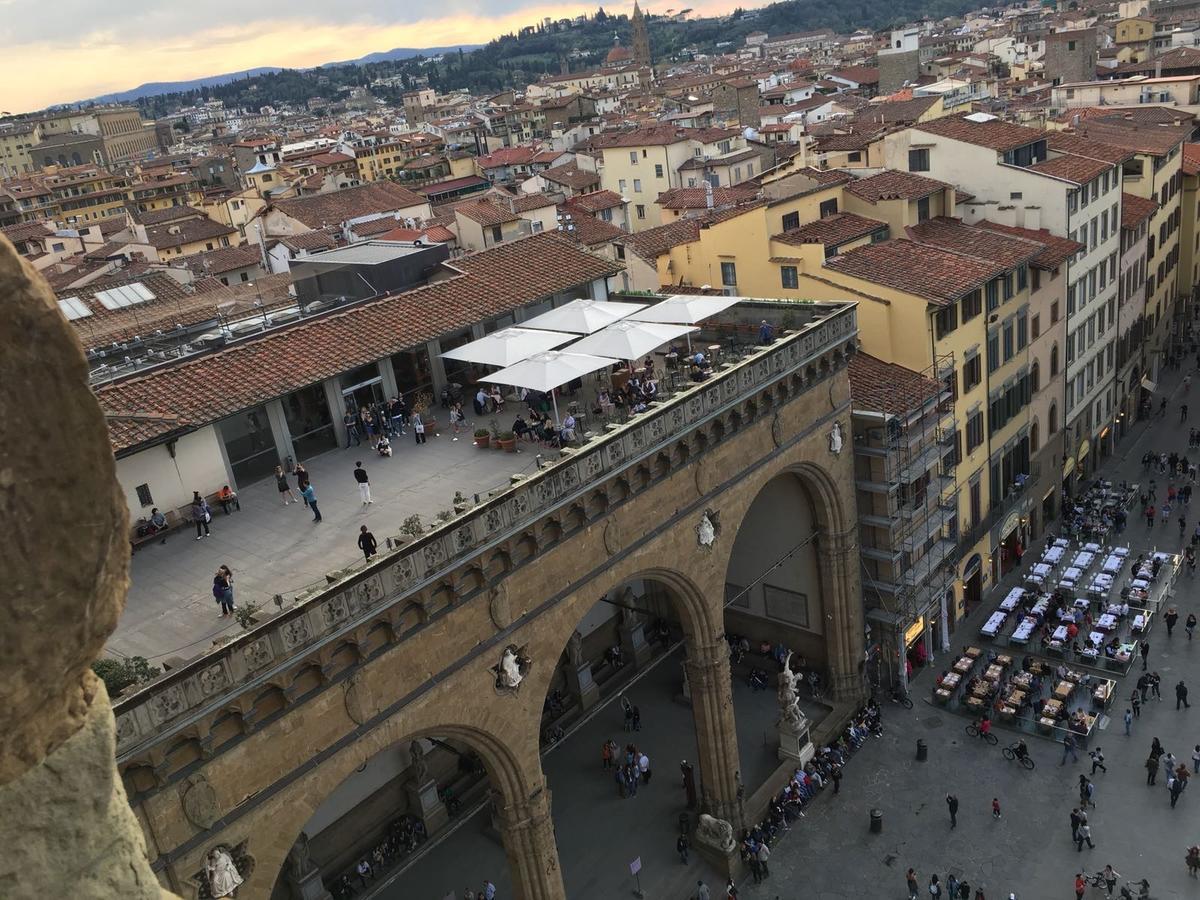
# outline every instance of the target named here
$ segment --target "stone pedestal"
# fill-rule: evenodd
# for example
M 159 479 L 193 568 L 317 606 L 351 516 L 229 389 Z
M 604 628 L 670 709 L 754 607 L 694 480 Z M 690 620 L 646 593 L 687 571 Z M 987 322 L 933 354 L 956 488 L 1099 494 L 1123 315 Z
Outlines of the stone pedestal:
M 652 651 L 644 636 L 644 623 L 638 622 L 633 624 L 621 626 L 619 630 L 620 643 L 624 657 L 637 668 L 641 668 L 651 659 Z
M 808 722 L 805 718 L 797 729 L 782 722 L 778 723 L 778 731 L 780 743 L 778 754 L 781 761 L 794 761 L 798 766 L 802 766 L 815 755 L 815 748 L 810 739 L 810 727 Z
M 425 827 L 427 835 L 432 836 L 445 826 L 449 819 L 449 814 L 439 795 L 437 782 L 432 778 L 420 784 L 410 781 L 406 783 L 405 788 L 410 808 L 414 814 L 420 817 Z
M 332 900 L 332 895 L 326 890 L 319 870 L 314 868 L 313 870 L 292 883 L 293 895 L 298 900 Z
M 577 667 L 568 665 L 565 671 L 568 689 L 578 700 L 583 711 L 589 709 L 599 701 L 599 690 L 592 677 L 590 663 L 585 663 Z

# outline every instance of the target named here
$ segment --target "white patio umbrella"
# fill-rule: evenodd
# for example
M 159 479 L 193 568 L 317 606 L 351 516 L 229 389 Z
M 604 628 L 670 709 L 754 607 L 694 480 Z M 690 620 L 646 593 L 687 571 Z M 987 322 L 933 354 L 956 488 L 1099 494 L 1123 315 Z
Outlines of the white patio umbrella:
M 559 421 L 555 392 L 557 388 L 581 376 L 617 363 L 618 359 L 578 353 L 551 350 L 535 354 L 524 360 L 485 377 L 480 380 L 551 393 L 556 422 Z
M 645 308 L 645 304 L 619 303 L 580 298 L 521 323 L 523 328 L 543 329 L 580 334 L 590 334 Z
M 741 297 L 691 295 L 672 295 L 660 302 L 631 315 L 630 319 L 647 322 L 685 324 L 694 325 L 725 310 L 741 301 Z M 691 347 L 689 334 L 688 341 L 689 351 Z
M 626 319 L 614 323 L 601 330 L 579 340 L 569 346 L 568 351 L 616 357 L 628 362 L 635 358 L 640 358 L 654 349 L 699 329 L 692 326 L 654 323 Z
M 442 358 L 503 367 L 512 365 L 537 353 L 557 347 L 575 338 L 573 334 L 517 327 L 510 327 L 496 331 L 482 338 L 442 353 Z

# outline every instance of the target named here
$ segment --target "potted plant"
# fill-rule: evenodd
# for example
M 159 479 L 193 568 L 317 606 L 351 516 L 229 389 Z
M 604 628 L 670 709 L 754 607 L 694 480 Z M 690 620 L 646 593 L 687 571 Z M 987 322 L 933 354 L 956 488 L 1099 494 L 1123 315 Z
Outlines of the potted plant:
M 474 442 L 477 447 L 486 448 L 489 446 L 491 433 L 487 428 L 477 428 L 474 432 Z
M 499 434 L 499 444 L 503 450 L 510 453 L 517 452 L 516 445 L 517 443 L 515 434 L 511 431 L 504 431 Z

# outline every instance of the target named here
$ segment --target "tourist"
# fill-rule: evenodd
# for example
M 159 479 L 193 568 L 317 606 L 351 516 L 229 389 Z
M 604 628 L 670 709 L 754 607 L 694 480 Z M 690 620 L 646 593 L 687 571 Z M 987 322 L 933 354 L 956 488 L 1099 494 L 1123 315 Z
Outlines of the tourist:
M 217 498 L 222 507 L 224 513 L 228 516 L 231 512 L 231 507 L 240 511 L 240 501 L 237 493 L 232 490 L 226 483 L 218 494 Z
M 377 552 L 377 543 L 375 538 L 366 525 L 361 525 L 360 532 L 357 541 L 358 546 L 363 553 L 366 561 L 369 561 Z
M 277 465 L 274 474 L 278 492 L 285 507 L 297 499 L 290 488 L 286 474 L 281 466 Z
M 353 476 L 358 485 L 358 489 L 363 508 L 373 503 L 371 496 L 368 474 L 364 468 L 361 461 L 357 461 L 353 470 Z
M 198 492 L 194 492 L 191 507 L 191 515 L 196 527 L 196 541 L 205 536 L 210 536 L 209 524 L 211 520 L 211 510 L 206 500 Z M 200 533 L 203 527 L 203 535 Z
M 302 495 L 306 502 L 306 505 L 314 512 L 313 522 L 318 523 L 323 520 L 317 505 L 317 500 L 314 488 L 310 482 L 305 487 Z
M 213 580 L 213 595 L 219 604 L 221 611 L 219 617 L 226 617 L 232 614 L 236 607 L 234 603 L 234 596 L 232 586 L 232 573 L 228 566 L 222 564 L 218 569 Z

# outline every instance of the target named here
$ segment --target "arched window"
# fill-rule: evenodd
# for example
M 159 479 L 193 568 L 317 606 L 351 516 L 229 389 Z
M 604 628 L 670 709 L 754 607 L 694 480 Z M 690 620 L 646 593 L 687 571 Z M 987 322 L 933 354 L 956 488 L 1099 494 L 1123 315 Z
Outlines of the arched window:
M 1035 420 L 1031 423 L 1030 438 L 1030 454 L 1038 452 L 1040 445 L 1040 432 L 1039 423 Z
M 1035 394 L 1040 390 L 1040 364 L 1036 359 L 1032 364 L 1030 376 L 1031 391 Z
M 1052 403 L 1049 410 L 1048 417 L 1048 434 L 1051 435 L 1055 434 L 1058 430 L 1058 414 L 1056 404 Z
M 1056 342 L 1052 347 L 1050 357 L 1050 376 L 1053 377 L 1058 374 L 1059 366 L 1059 349 Z

